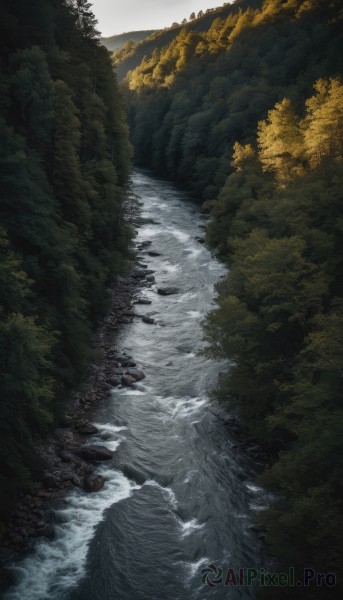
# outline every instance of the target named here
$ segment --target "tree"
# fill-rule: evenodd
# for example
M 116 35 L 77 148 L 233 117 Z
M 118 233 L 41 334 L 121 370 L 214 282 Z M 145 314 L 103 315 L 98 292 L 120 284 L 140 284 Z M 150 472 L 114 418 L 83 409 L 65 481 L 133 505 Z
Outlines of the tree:
M 306 101 L 307 115 L 303 123 L 305 132 L 304 136 L 307 153 L 307 156 L 312 166 L 315 166 L 325 159 L 332 160 L 343 156 L 343 86 L 339 79 L 331 79 L 319 79 L 314 86 L 316 94 Z
M 277 178 L 281 183 L 285 183 L 289 181 L 297 174 L 303 174 L 303 169 L 302 162 L 304 142 L 299 119 L 296 115 L 289 100 L 285 99 L 281 102 L 276 104 L 274 109 L 268 112 L 268 120 L 259 123 L 258 134 L 258 140 L 260 152 L 260 157 L 265 170 L 271 170 L 275 172 Z

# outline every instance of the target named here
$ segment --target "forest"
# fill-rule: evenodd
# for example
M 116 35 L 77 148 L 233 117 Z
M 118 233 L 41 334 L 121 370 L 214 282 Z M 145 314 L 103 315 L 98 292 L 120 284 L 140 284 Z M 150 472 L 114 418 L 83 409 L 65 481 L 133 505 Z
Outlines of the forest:
M 138 65 L 127 71 L 122 87 L 127 99 L 136 162 L 184 185 L 204 206 L 209 215 L 207 243 L 229 268 L 227 277 L 218 284 L 219 306 L 208 317 L 204 325 L 207 355 L 227 359 L 230 366 L 222 376 L 215 396 L 229 409 L 238 408 L 243 422 L 254 437 L 271 447 L 276 456 L 259 479 L 275 493 L 276 500 L 259 518 L 268 529 L 267 547 L 285 566 L 310 564 L 319 571 L 334 572 L 342 580 L 342 423 L 343 322 L 342 285 L 343 87 L 342 78 L 343 6 L 341 0 L 271 0 L 247 2 L 238 0 L 233 4 L 212 13 L 209 27 L 203 31 L 187 26 L 177 29 L 165 45 L 161 43 L 142 57 L 146 42 L 128 48 L 131 65 L 137 55 Z M 307 597 L 306 590 L 278 590 L 278 597 Z M 309 590 L 309 599 L 325 597 L 329 590 Z M 128 65 L 125 50 L 116 59 Z
M 218 304 L 203 323 L 206 356 L 228 362 L 213 396 L 230 412 L 238 411 L 243 426 L 271 455 L 257 482 L 273 493 L 274 502 L 259 514 L 260 525 L 267 530 L 267 551 L 282 568 L 311 566 L 318 572 L 332 572 L 342 582 L 343 494 L 342 474 L 343 278 L 342 246 L 343 130 L 343 0 L 236 0 L 217 9 L 192 14 L 189 20 L 127 44 L 113 55 L 103 46 L 89 0 L 0 0 L 2 52 L 0 66 L 0 182 L 1 186 L 0 219 L 0 534 L 9 510 L 23 489 L 27 491 L 40 468 L 36 448 L 60 421 L 72 392 L 79 387 L 94 353 L 90 339 L 110 305 L 112 281 L 130 264 L 132 232 L 125 215 L 125 200 L 129 184 L 131 161 L 185 187 L 202 206 L 208 218 L 206 243 L 227 268 L 227 275 L 217 284 Z M 277 589 L 277 598 L 340 598 L 342 590 L 312 589 Z M 263 591 L 261 597 L 275 600 L 275 591 Z
M 131 152 L 124 112 L 109 52 L 100 43 L 95 19 L 86 0 L 64 2 L 59 0 L 1 2 L 1 27 L 2 52 L 0 68 L 0 129 L 1 133 L 0 164 L 1 199 L 0 208 L 0 431 L 0 506 L 3 521 L 18 492 L 29 485 L 39 465 L 35 451 L 36 445 L 58 421 L 71 391 L 79 384 L 91 357 L 90 337 L 109 305 L 112 279 L 124 268 L 128 259 L 131 231 L 125 221 L 123 207 L 129 172 Z

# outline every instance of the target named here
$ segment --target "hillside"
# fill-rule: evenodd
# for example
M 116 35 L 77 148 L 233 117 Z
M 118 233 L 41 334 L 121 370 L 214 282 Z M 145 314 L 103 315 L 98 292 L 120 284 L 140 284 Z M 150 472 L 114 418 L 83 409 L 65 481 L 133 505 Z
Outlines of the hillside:
M 2 196 L 0 211 L 0 392 L 0 508 L 2 521 L 22 487 L 32 484 L 32 474 L 39 468 L 34 448 L 59 420 L 71 392 L 80 381 L 92 355 L 90 344 L 91 335 L 110 303 L 112 280 L 126 264 L 131 233 L 123 218 L 123 207 L 130 166 L 130 147 L 123 109 L 109 54 L 99 42 L 95 18 L 89 11 L 89 3 L 67 4 L 59 0 L 37 0 L 33 5 L 24 0 L 2 5 L 1 35 L 2 45 L 0 127 L 1 132 L 0 181 Z
M 180 24 L 154 33 L 150 36 L 134 46 L 130 45 L 120 51 L 115 57 L 119 82 L 125 77 L 128 71 L 137 68 L 145 56 L 150 56 L 156 49 L 161 50 L 175 40 L 185 26 Z M 260 6 L 262 0 L 237 0 L 233 5 L 228 4 L 214 9 L 208 9 L 202 16 L 186 23 L 187 29 L 193 32 L 202 33 L 208 31 L 214 21 L 218 18 L 226 19 L 228 15 L 235 14 L 249 6 Z
M 136 44 L 155 33 L 156 33 L 156 30 L 145 30 L 143 31 L 134 31 L 108 37 L 101 38 L 101 43 L 111 52 L 115 52 L 122 49 L 127 42 L 130 41 L 134 42 Z

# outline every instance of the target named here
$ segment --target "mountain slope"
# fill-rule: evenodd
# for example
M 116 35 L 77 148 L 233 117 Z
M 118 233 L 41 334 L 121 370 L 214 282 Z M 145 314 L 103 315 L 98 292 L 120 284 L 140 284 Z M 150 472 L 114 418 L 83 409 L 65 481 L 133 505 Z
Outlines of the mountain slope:
M 95 17 L 89 12 L 89 2 L 66 3 L 61 0 L 37 0 L 33 3 L 19 0 L 2 4 L 1 34 L 2 46 L 0 120 L 1 147 L 0 152 L 0 182 L 2 194 L 0 209 L 0 506 L 2 520 L 22 486 L 32 484 L 32 472 L 38 470 L 35 445 L 60 417 L 71 389 L 79 383 L 91 356 L 90 336 L 110 302 L 112 278 L 121 270 L 127 258 L 130 232 L 123 218 L 123 206 L 130 165 L 130 148 L 122 104 L 108 51 L 98 41 Z
M 137 68 L 145 56 L 150 56 L 156 49 L 160 50 L 170 44 L 180 33 L 185 25 L 177 25 L 157 32 L 137 44 L 134 48 L 130 47 L 121 51 L 115 56 L 119 81 L 125 77 L 128 71 Z M 262 0 L 237 0 L 234 4 L 230 4 L 206 11 L 204 15 L 200 17 L 188 22 L 186 26 L 188 30 L 199 33 L 208 31 L 214 21 L 218 18 L 226 18 L 231 14 L 237 14 L 240 10 L 244 10 L 249 6 L 255 6 L 257 7 L 261 5 Z
M 140 31 L 134 31 L 108 37 L 101 38 L 102 44 L 111 52 L 115 52 L 122 49 L 127 42 L 130 41 L 134 42 L 136 44 L 141 41 L 149 37 L 157 31 L 155 30 L 144 30 Z

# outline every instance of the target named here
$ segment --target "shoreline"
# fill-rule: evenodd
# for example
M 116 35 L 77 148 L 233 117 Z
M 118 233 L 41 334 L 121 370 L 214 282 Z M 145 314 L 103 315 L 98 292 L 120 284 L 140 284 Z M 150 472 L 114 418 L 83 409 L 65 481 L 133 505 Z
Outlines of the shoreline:
M 0 534 L 0 593 L 8 589 L 16 581 L 9 566 L 33 552 L 36 543 L 42 538 L 54 539 L 54 510 L 64 505 L 68 492 L 78 488 L 86 493 L 95 493 L 103 487 L 105 480 L 93 474 L 100 461 L 105 459 L 101 452 L 92 456 L 83 450 L 98 430 L 92 423 L 97 406 L 118 387 L 132 386 L 146 376 L 137 368 L 134 358 L 119 351 L 116 346 L 116 337 L 121 326 L 132 322 L 136 318 L 142 318 L 134 309 L 135 304 L 142 304 L 141 291 L 152 286 L 152 282 L 148 280 L 151 273 L 146 265 L 140 263 L 138 253 L 145 248 L 136 242 L 135 236 L 132 242 L 135 257 L 130 273 L 118 276 L 112 289 L 112 299 L 111 306 L 90 343 L 93 348 L 102 353 L 100 359 L 89 365 L 81 390 L 74 392 L 58 425 L 47 439 L 36 448 L 42 467 L 41 473 L 28 492 L 23 491 L 8 518 L 8 530 Z M 104 440 L 104 446 L 96 446 L 109 452 Z M 135 229 L 140 225 L 135 223 Z

